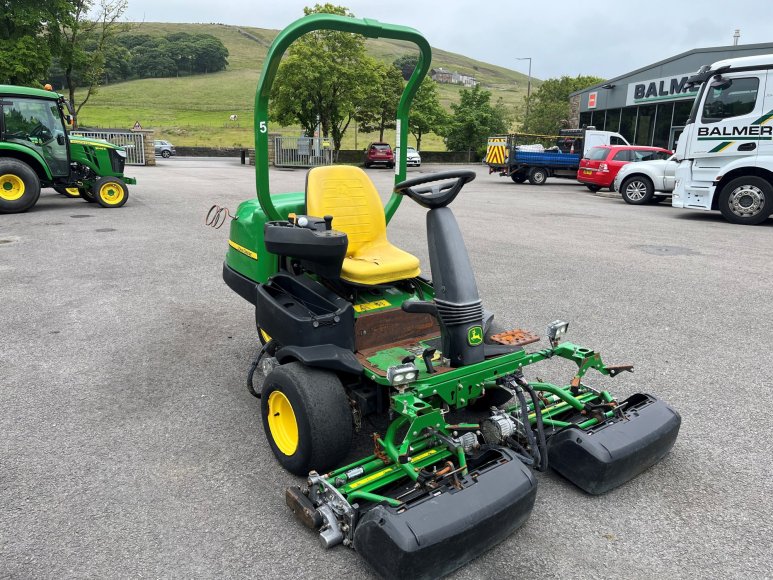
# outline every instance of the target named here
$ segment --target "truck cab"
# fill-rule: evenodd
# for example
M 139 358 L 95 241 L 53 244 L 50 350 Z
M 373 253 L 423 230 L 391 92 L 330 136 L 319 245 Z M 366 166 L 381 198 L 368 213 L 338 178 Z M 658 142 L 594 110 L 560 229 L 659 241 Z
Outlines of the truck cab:
M 677 208 L 704 210 L 719 210 L 727 220 L 733 223 L 754 225 L 764 222 L 773 212 L 773 76 L 769 71 L 773 66 L 773 55 L 761 55 L 720 61 L 701 69 L 688 82 L 701 86 L 686 126 L 677 144 L 676 157 L 679 164 L 676 170 L 676 185 L 671 204 Z

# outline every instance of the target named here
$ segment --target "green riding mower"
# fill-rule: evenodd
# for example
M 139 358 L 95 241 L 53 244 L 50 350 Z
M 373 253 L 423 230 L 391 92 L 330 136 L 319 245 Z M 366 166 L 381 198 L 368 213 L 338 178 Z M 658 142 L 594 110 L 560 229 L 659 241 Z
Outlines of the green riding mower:
M 377 573 L 388 578 L 425 578 L 445 575 L 506 538 L 529 518 L 538 486 L 532 471 L 551 468 L 589 494 L 599 494 L 621 485 L 660 460 L 671 449 L 680 428 L 680 416 L 668 404 L 647 393 L 619 400 L 585 381 L 590 370 L 612 377 L 632 367 L 606 365 L 596 351 L 562 341 L 568 323 L 556 321 L 548 325 L 546 348 L 525 350 L 540 338 L 522 329 L 494 331 L 493 316 L 484 310 L 462 236 L 450 205 L 476 173 L 462 169 L 405 180 L 406 125 L 411 102 L 432 58 L 426 40 L 413 29 L 332 15 L 311 15 L 294 23 L 278 35 L 267 56 L 257 93 L 255 110 L 257 198 L 242 203 L 230 224 L 229 247 L 222 274 L 228 286 L 255 306 L 257 328 L 262 345 L 255 363 L 266 373 L 259 395 L 265 434 L 277 461 L 288 471 L 307 478 L 304 486 L 286 489 L 286 503 L 306 526 L 317 531 L 324 548 L 342 544 L 355 548 Z M 269 195 L 266 123 L 269 91 L 286 46 L 303 34 L 323 28 L 414 42 L 421 56 L 399 104 L 397 139 L 400 153 L 394 190 L 385 207 L 365 171 L 351 166 L 315 167 L 308 172 L 305 192 Z M 431 280 L 421 275 L 419 259 L 389 243 L 386 227 L 404 196 L 425 208 Z M 386 414 L 390 421 L 383 433 L 372 433 L 373 453 L 342 466 L 365 417 Z M 532 365 L 546 364 L 556 356 L 574 362 L 577 369 L 564 385 L 528 379 Z
M 69 105 L 61 95 L 51 91 L 24 87 L 0 85 L 0 213 L 16 213 L 28 210 L 38 202 L 41 188 L 50 187 L 68 197 L 79 197 L 107 208 L 122 207 L 128 199 L 128 184 L 135 184 L 136 180 L 123 175 L 126 154 L 123 148 L 103 140 L 68 135 L 66 128 L 72 116 Z

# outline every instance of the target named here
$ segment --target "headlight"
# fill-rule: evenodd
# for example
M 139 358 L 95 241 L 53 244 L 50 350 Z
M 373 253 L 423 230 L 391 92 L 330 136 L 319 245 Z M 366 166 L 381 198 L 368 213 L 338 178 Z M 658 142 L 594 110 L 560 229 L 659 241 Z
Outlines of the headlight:
M 569 323 L 561 320 L 557 320 L 550 323 L 547 328 L 547 332 L 548 338 L 552 346 L 556 346 L 562 337 L 568 330 Z
M 395 365 L 387 369 L 387 378 L 391 385 L 403 385 L 415 381 L 418 376 L 418 370 L 414 363 L 402 363 L 404 364 Z
M 117 155 L 118 155 L 123 158 L 126 158 L 127 156 L 125 150 L 121 149 L 116 149 L 115 151 Z

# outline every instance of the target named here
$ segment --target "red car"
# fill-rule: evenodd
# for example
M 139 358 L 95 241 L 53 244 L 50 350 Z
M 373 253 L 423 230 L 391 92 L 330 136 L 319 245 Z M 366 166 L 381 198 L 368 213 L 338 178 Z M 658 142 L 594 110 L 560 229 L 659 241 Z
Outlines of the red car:
M 595 192 L 605 187 L 612 189 L 615 177 L 622 166 L 630 162 L 666 159 L 673 153 L 663 148 L 640 146 L 598 146 L 590 149 L 587 157 L 581 159 L 577 175 L 577 180 L 586 185 L 589 190 Z
M 365 153 L 364 166 L 367 168 L 377 164 L 382 164 L 389 168 L 393 168 L 395 164 L 395 158 L 394 153 L 391 147 L 388 143 L 374 142 L 369 145 Z

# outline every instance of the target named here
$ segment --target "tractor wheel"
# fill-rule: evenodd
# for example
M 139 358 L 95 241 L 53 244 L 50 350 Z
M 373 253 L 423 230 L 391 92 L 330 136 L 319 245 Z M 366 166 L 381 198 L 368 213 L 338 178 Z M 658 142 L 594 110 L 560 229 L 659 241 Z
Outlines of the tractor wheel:
M 81 196 L 80 192 L 80 188 L 76 187 L 55 186 L 54 190 L 63 195 L 70 198 L 80 198 Z
M 542 168 L 537 168 L 535 167 L 530 170 L 528 177 L 530 183 L 534 185 L 542 185 L 546 182 L 548 177 L 548 173 L 546 169 Z
M 749 225 L 758 225 L 766 220 L 773 210 L 773 186 L 763 178 L 753 176 L 735 178 L 722 187 L 719 198 L 719 208 L 724 218 L 731 223 Z
M 512 173 L 511 176 L 512 181 L 518 184 L 520 184 L 526 181 L 527 177 L 525 174 L 521 173 Z
M 18 160 L 10 158 L 0 159 L 0 213 L 16 213 L 23 212 L 31 208 L 38 201 L 40 194 L 40 181 L 34 170 L 27 164 Z
M 128 188 L 122 180 L 114 177 L 103 177 L 98 179 L 93 188 L 93 193 L 96 200 L 102 207 L 111 208 L 116 208 L 121 207 L 125 204 L 129 197 Z
M 601 188 L 600 186 L 596 185 L 594 185 L 586 184 L 586 188 L 590 191 L 594 193 L 598 192 Z
M 80 195 L 83 200 L 89 203 L 96 203 L 96 198 L 90 188 L 79 188 Z
M 342 384 L 333 372 L 307 367 L 298 361 L 277 366 L 264 380 L 261 398 L 261 406 L 263 427 L 270 446 L 279 463 L 291 473 L 301 476 L 307 475 L 312 469 L 322 473 L 338 465 L 343 461 L 350 449 L 353 429 L 350 405 Z
M 624 201 L 629 204 L 634 205 L 644 205 L 650 203 L 654 194 L 654 188 L 652 182 L 646 177 L 635 176 L 624 180 L 620 187 L 621 193 Z
M 161 152 L 161 156 L 166 159 L 170 158 L 171 156 L 171 152 L 168 150 L 162 150 Z

